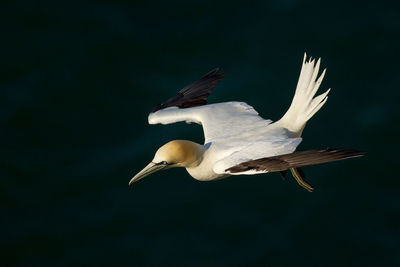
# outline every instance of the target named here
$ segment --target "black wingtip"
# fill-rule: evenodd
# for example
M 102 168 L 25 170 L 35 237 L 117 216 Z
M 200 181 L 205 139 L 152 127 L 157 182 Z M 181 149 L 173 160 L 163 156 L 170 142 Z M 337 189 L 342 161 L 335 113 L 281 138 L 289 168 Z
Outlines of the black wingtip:
M 177 93 L 179 94 L 172 97 L 165 102 L 156 106 L 152 111 L 153 113 L 159 110 L 169 107 L 175 106 L 181 108 L 188 108 L 207 104 L 206 100 L 208 96 L 215 87 L 220 80 L 224 77 L 224 73 L 220 72 L 218 67 L 213 69 L 204 75 L 198 80 L 185 87 Z
M 225 73 L 224 72 L 220 72 L 219 73 L 220 69 L 219 67 L 216 67 L 204 75 L 199 79 L 202 80 L 209 79 L 213 79 L 217 80 L 217 82 L 222 79 L 225 75 Z
M 210 76 L 211 76 L 219 71 L 219 67 L 217 67 L 213 69 L 204 75 L 203 76 L 203 77 Z
M 321 150 L 321 152 L 325 152 L 340 153 L 346 156 L 351 157 L 360 157 L 365 155 L 367 153 L 364 151 L 353 149 L 333 149 L 328 147 L 327 149 L 323 150 Z
M 359 150 L 349 149 L 336 149 L 326 148 L 328 149 L 316 150 L 311 150 L 295 152 L 288 154 L 281 155 L 263 158 L 247 161 L 231 167 L 225 170 L 227 172 L 236 173 L 251 170 L 275 172 L 276 171 L 282 171 L 286 170 L 290 168 L 297 168 L 310 165 L 314 165 L 324 163 L 359 157 L 363 156 L 367 153 Z

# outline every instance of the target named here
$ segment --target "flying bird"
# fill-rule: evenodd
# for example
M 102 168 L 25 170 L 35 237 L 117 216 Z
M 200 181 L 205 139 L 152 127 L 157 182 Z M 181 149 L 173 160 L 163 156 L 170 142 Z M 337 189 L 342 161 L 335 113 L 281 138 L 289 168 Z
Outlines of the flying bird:
M 326 103 L 330 89 L 315 97 L 326 72 L 325 68 L 318 77 L 321 59 L 308 59 L 305 53 L 294 97 L 289 108 L 282 118 L 274 123 L 270 120 L 263 119 L 253 107 L 243 102 L 227 102 L 212 104 L 207 104 L 207 97 L 224 75 L 217 69 L 212 70 L 197 81 L 185 87 L 176 95 L 165 102 L 156 106 L 148 117 L 149 124 L 169 124 L 183 121 L 202 125 L 204 133 L 204 145 L 185 140 L 173 140 L 160 147 L 155 154 L 153 160 L 130 180 L 129 185 L 155 172 L 175 167 L 184 167 L 193 178 L 202 181 L 207 181 L 221 179 L 233 175 L 246 175 L 261 174 L 271 172 L 279 172 L 284 176 L 289 169 L 293 176 L 302 187 L 311 192 L 313 188 L 306 180 L 301 167 L 362 156 L 364 152 L 351 149 L 323 149 L 294 152 L 302 140 L 301 135 L 308 120 Z

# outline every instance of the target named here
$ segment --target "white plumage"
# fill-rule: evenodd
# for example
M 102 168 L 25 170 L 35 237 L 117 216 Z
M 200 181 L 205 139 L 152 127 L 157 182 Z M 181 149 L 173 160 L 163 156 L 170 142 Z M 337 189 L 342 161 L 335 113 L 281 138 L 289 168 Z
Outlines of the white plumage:
M 293 152 L 302 140 L 301 135 L 307 122 L 327 101 L 329 90 L 315 97 L 325 74 L 325 69 L 319 77 L 320 60 L 306 60 L 305 54 L 303 61 L 298 82 L 293 100 L 288 110 L 280 120 L 274 123 L 270 120 L 263 119 L 253 107 L 243 102 L 228 102 L 205 105 L 207 96 L 223 76 L 214 70 L 207 74 L 199 80 L 181 90 L 177 96 L 173 97 L 163 104 L 158 105 L 148 118 L 149 124 L 169 124 L 183 121 L 201 124 L 204 132 L 204 144 L 200 145 L 189 141 L 179 140 L 171 141 L 160 148 L 149 165 L 131 179 L 130 184 L 156 171 L 173 167 L 185 167 L 191 176 L 198 180 L 205 181 L 219 179 L 232 175 L 265 173 L 271 171 L 279 171 L 283 172 L 290 169 L 300 185 L 311 191 L 313 187 L 304 181 L 300 167 L 353 157 L 362 155 L 360 151 L 338 149 L 314 150 L 299 152 Z
M 198 123 L 203 127 L 205 139 L 204 143 L 206 156 L 212 159 L 201 164 L 188 172 L 197 180 L 211 180 L 227 174 L 231 175 L 263 173 L 267 171 L 258 171 L 250 170 L 246 172 L 230 173 L 225 170 L 240 163 L 260 158 L 292 153 L 301 142 L 300 134 L 305 124 L 322 106 L 326 101 L 329 90 L 320 96 L 313 98 L 322 80 L 325 70 L 317 81 L 316 80 L 320 64 L 320 59 L 315 65 L 314 60 L 306 61 L 305 54 L 295 95 L 291 105 L 289 109 L 282 119 L 275 123 L 270 120 L 263 119 L 253 107 L 243 102 L 227 102 L 182 109 L 175 107 L 166 108 L 150 114 L 148 118 L 149 124 L 169 124 L 182 121 Z M 212 170 L 215 174 L 210 177 L 205 177 L 199 173 L 205 173 L 205 170 Z

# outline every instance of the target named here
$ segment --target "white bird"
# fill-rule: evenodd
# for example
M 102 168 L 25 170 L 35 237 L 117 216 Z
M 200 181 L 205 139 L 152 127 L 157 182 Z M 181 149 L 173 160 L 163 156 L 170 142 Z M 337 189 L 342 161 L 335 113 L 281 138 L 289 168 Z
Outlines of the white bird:
M 207 104 L 206 99 L 223 75 L 216 69 L 208 73 L 199 80 L 183 88 L 178 94 L 162 104 L 157 106 L 148 117 L 149 124 L 169 124 L 182 121 L 189 123 L 193 122 L 203 125 L 205 140 L 203 145 L 184 140 L 175 140 L 169 142 L 158 149 L 152 161 L 141 171 L 130 180 L 129 185 L 157 171 L 174 167 L 185 167 L 189 174 L 194 178 L 201 181 L 207 181 L 219 179 L 234 175 L 250 175 L 279 171 L 283 176 L 289 169 L 299 184 L 309 191 L 314 189 L 306 180 L 300 167 L 310 165 L 345 159 L 364 155 L 361 151 L 345 149 L 329 149 L 294 152 L 302 140 L 301 134 L 308 120 L 326 103 L 330 89 L 318 96 L 314 97 L 324 77 L 326 68 L 317 79 L 320 66 L 320 59 L 306 61 L 307 57 L 305 53 L 294 97 L 288 110 L 280 120 L 274 123 L 270 120 L 263 119 L 253 107 L 243 102 L 228 102 L 213 104 Z

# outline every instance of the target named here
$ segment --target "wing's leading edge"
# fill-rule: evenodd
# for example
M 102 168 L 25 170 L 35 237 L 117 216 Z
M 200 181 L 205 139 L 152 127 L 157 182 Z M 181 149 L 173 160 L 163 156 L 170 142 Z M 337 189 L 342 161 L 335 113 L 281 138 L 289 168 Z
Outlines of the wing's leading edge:
M 154 113 L 150 113 L 148 118 L 149 124 L 168 124 L 183 121 L 189 122 L 194 122 L 202 125 L 203 127 L 205 138 L 205 143 L 213 141 L 223 141 L 236 139 L 240 137 L 242 142 L 247 139 L 246 137 L 262 139 L 266 128 L 272 121 L 261 118 L 253 107 L 243 102 L 223 102 L 225 103 L 210 104 L 203 106 L 196 107 L 185 109 L 180 109 L 176 107 L 172 107 L 161 110 Z

